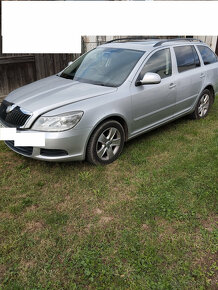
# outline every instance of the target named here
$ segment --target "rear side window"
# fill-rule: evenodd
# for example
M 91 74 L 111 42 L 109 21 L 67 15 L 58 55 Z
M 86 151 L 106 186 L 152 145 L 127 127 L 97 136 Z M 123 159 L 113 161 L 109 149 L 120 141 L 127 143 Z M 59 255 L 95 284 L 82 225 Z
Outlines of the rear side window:
M 145 74 L 145 73 L 150 72 L 159 74 L 161 78 L 162 79 L 172 75 L 172 67 L 171 58 L 170 49 L 164 49 L 156 52 L 149 58 L 141 72 L 139 78 L 142 79 Z
M 205 46 L 202 46 L 198 45 L 198 48 L 203 60 L 204 64 L 206 65 L 217 62 L 217 56 L 213 53 L 211 49 Z
M 183 72 L 200 66 L 200 61 L 197 53 L 195 47 L 190 45 L 191 46 L 183 46 L 175 47 L 174 50 L 176 55 L 178 70 L 179 72 Z

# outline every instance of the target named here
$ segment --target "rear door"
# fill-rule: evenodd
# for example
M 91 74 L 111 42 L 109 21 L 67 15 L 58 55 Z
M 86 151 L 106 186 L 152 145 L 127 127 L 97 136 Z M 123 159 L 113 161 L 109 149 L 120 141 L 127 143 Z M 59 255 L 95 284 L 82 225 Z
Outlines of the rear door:
M 206 71 L 206 83 L 208 84 L 212 84 L 214 88 L 215 92 L 218 92 L 218 58 L 210 48 L 206 46 L 202 45 L 197 45 L 197 49 L 198 49 L 202 58 Z
M 205 68 L 202 64 L 199 57 L 198 53 L 194 45 L 184 45 L 182 46 L 178 46 L 174 47 L 174 55 L 177 65 L 177 71 L 175 75 L 175 81 L 177 89 L 176 105 L 175 112 L 176 115 L 179 115 L 189 111 L 192 108 L 202 89 L 204 84 L 206 75 Z

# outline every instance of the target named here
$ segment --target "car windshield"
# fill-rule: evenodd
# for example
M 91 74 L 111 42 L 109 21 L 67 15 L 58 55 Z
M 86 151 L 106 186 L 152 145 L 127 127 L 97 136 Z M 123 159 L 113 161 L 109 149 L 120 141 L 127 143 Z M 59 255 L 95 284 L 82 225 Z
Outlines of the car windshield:
M 86 83 L 105 86 L 116 87 L 120 86 L 126 79 L 136 64 L 145 52 L 136 50 L 116 48 L 97 48 L 85 54 L 79 58 L 75 61 L 61 73 L 60 77 L 66 78 L 81 82 Z

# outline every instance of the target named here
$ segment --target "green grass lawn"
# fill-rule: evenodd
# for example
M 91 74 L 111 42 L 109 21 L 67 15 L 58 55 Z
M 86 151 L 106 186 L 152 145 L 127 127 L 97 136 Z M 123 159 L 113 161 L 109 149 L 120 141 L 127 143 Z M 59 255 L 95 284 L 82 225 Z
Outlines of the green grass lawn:
M 215 289 L 217 285 L 216 247 L 217 235 L 216 227 L 217 217 L 218 169 L 218 100 L 216 100 L 208 117 L 198 122 L 183 118 L 137 138 L 127 143 L 120 158 L 111 165 L 95 167 L 85 162 L 78 163 L 47 163 L 29 159 L 12 152 L 1 141 L 0 146 L 0 289 L 159 289 Z

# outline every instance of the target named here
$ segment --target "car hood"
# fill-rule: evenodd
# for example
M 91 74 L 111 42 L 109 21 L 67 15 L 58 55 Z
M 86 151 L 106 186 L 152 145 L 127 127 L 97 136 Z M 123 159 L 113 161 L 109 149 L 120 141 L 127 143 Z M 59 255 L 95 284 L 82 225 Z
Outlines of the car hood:
M 6 97 L 6 101 L 14 103 L 18 106 L 25 110 L 40 114 L 65 105 L 101 95 L 111 93 L 117 90 L 117 88 L 100 86 L 86 83 L 82 83 L 68 79 L 63 78 L 55 75 L 32 83 L 15 90 Z

